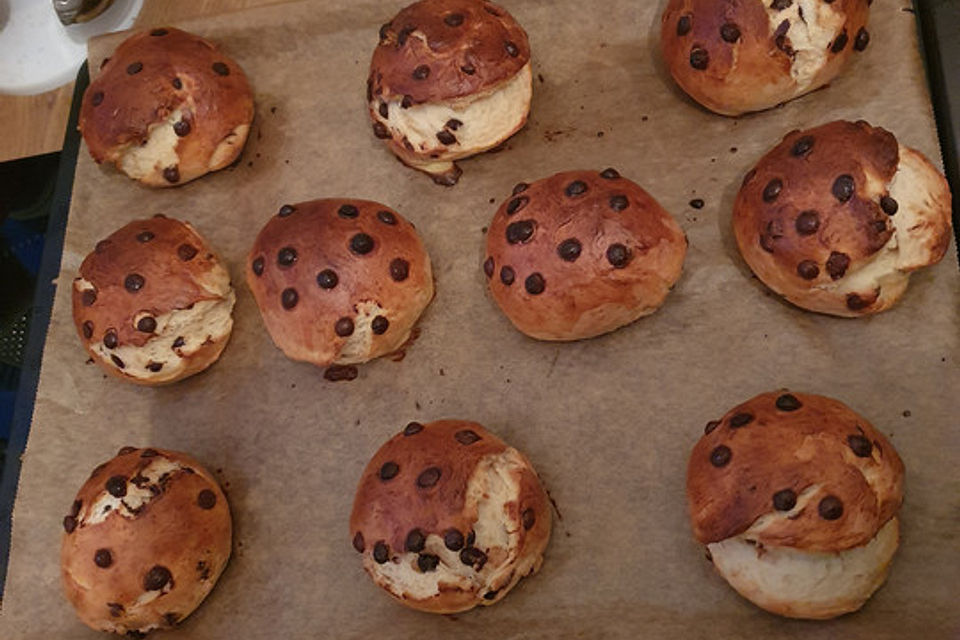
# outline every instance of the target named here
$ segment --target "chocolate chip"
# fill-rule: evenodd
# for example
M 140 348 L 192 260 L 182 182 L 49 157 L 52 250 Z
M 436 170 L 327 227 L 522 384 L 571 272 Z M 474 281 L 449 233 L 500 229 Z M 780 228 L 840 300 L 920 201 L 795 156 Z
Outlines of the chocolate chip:
M 735 43 L 740 39 L 741 33 L 737 25 L 730 23 L 726 23 L 721 28 L 720 33 L 723 40 L 729 43 Z
M 106 489 L 113 497 L 120 498 L 124 497 L 127 492 L 127 477 L 120 475 L 116 475 L 109 478 L 105 484 Z
M 102 548 L 97 550 L 94 555 L 94 563 L 101 568 L 106 568 L 110 567 L 113 561 L 111 552 L 108 549 Z
M 818 212 L 814 210 L 805 210 L 798 215 L 795 222 L 795 226 L 797 233 L 804 236 L 814 234 L 818 230 L 820 221 Z
M 540 273 L 534 273 L 525 278 L 525 290 L 531 295 L 540 295 L 545 289 L 545 281 L 543 277 Z
M 847 174 L 837 177 L 832 187 L 832 192 L 836 199 L 842 203 L 847 202 L 854 195 L 855 189 L 855 183 L 853 177 Z
M 397 225 L 397 218 L 392 212 L 384 210 L 377 211 L 377 217 L 379 221 L 385 224 L 390 225 Z
M 806 135 L 797 140 L 792 148 L 792 155 L 798 157 L 805 155 L 813 148 L 815 140 L 813 136 Z
M 143 579 L 143 588 L 147 591 L 155 591 L 162 590 L 168 583 L 172 581 L 172 576 L 169 570 L 165 567 L 157 565 L 148 570 Z
M 515 272 L 511 267 L 507 266 L 502 266 L 500 272 L 500 279 L 503 284 L 507 286 L 512 285 L 515 280 Z
M 124 281 L 124 286 L 127 291 L 131 293 L 135 293 L 141 290 L 145 283 L 145 279 L 140 275 L 135 273 L 127 275 Z
M 103 341 L 104 346 L 108 349 L 115 349 L 118 345 L 118 338 L 116 332 L 111 329 L 106 332 L 104 336 Z
M 459 557 L 462 563 L 469 566 L 472 566 L 476 571 L 480 571 L 486 562 L 487 558 L 486 554 L 482 551 L 472 546 L 468 546 L 460 551 Z
M 145 316 L 140 319 L 137 323 L 137 327 L 138 331 L 151 334 L 155 331 L 157 327 L 157 323 L 154 318 L 149 316 Z
M 843 505 L 840 499 L 834 496 L 827 496 L 821 500 L 818 506 L 818 511 L 821 518 L 831 521 L 840 518 L 843 513 Z
M 621 269 L 626 267 L 629 263 L 632 257 L 629 249 L 623 244 L 616 243 L 609 246 L 606 253 L 607 260 L 614 268 Z
M 149 231 L 143 231 L 136 236 L 136 240 L 139 242 L 144 243 L 148 242 L 155 238 L 155 234 Z
M 217 500 L 215 492 L 209 489 L 204 489 L 199 492 L 197 499 L 197 503 L 199 507 L 205 510 L 213 509 L 216 504 Z
M 868 307 L 876 300 L 876 295 L 872 298 L 864 298 L 855 293 L 846 295 L 846 304 L 849 309 L 853 311 L 860 311 Z
M 790 511 L 796 506 L 797 498 L 796 493 L 790 489 L 785 489 L 775 493 L 773 496 L 773 505 L 776 510 L 781 511 Z
M 148 448 L 143 450 L 141 454 L 141 458 L 149 458 L 159 456 L 158 451 L 152 448 Z
M 376 137 L 380 139 L 388 139 L 392 137 L 389 131 L 385 125 L 381 122 L 378 121 L 373 124 L 373 131 Z
M 432 572 L 439 566 L 439 558 L 437 555 L 429 554 L 421 554 L 418 558 L 417 564 L 419 569 L 423 572 Z
M 840 35 L 836 39 L 831 47 L 831 53 L 838 53 L 842 51 L 846 46 L 848 41 L 848 36 L 845 28 Z
M 418 553 L 425 548 L 426 538 L 422 531 L 416 528 L 410 531 L 407 536 L 405 542 L 405 549 L 409 552 Z
M 168 612 L 163 615 L 164 620 L 168 626 L 175 626 L 179 620 L 179 614 L 171 612 Z
M 474 545 L 475 541 L 476 535 L 474 530 L 472 530 L 468 533 L 467 537 L 466 542 L 467 547 L 471 547 Z
M 444 23 L 448 26 L 453 27 L 457 27 L 462 25 L 464 21 L 464 16 L 459 13 L 452 13 L 447 15 L 444 19 Z
M 463 548 L 464 542 L 464 538 L 461 532 L 456 529 L 449 529 L 444 534 L 444 543 L 447 549 L 453 551 L 458 551 Z
M 82 332 L 85 339 L 91 339 L 93 334 L 94 328 L 92 321 L 85 321 L 82 325 Z
M 182 84 L 181 80 L 177 77 L 173 78 L 173 79 L 171 83 L 174 88 L 178 90 L 182 90 Z
M 819 275 L 819 267 L 815 261 L 811 260 L 804 260 L 799 263 L 797 267 L 797 272 L 800 277 L 806 280 L 815 280 Z
M 375 245 L 373 238 L 365 233 L 358 233 L 351 238 L 349 246 L 352 252 L 359 255 L 364 255 L 372 251 Z
M 414 421 L 407 424 L 403 431 L 403 436 L 411 436 L 417 434 L 423 430 L 423 425 L 418 422 Z
M 299 299 L 298 291 L 294 288 L 285 288 L 281 295 L 281 305 L 286 310 L 290 310 L 297 306 Z
M 798 398 L 791 394 L 782 394 L 776 399 L 775 404 L 778 410 L 790 412 L 799 409 L 802 405 Z
M 362 533 L 358 531 L 353 538 L 352 543 L 353 547 L 357 552 L 362 553 L 365 548 L 365 543 L 364 538 Z
M 380 480 L 385 482 L 394 478 L 399 472 L 399 468 L 398 464 L 392 461 L 388 461 L 382 465 L 378 473 Z
M 64 530 L 68 534 L 72 533 L 76 528 L 77 524 L 76 517 L 68 515 L 64 517 L 62 522 Z
M 450 119 L 446 122 L 445 127 L 454 131 L 458 130 L 462 125 L 462 121 L 455 119 Z
M 150 361 L 146 366 L 147 370 L 154 373 L 157 373 L 162 370 L 164 364 L 160 362 L 156 362 Z
M 123 614 L 125 610 L 122 604 L 116 603 L 106 603 L 112 617 L 119 617 Z
M 855 38 L 854 49 L 859 52 L 865 50 L 868 45 L 870 41 L 870 36 L 868 32 L 865 28 L 860 28 Z
M 508 41 L 506 41 L 504 45 L 506 52 L 512 57 L 517 57 L 519 54 L 519 50 L 515 43 Z
M 468 63 L 461 66 L 460 70 L 467 75 L 471 75 L 475 74 L 475 68 L 473 64 Z
M 468 429 L 464 429 L 456 432 L 454 437 L 461 445 L 468 446 L 480 440 L 482 438 L 475 431 Z
M 731 428 L 740 428 L 750 423 L 754 420 L 754 416 L 752 414 L 744 412 L 740 412 L 731 417 L 729 423 Z
M 389 107 L 386 102 L 382 102 L 379 104 L 378 111 L 382 118 L 387 119 L 389 116 Z
M 166 29 L 160 28 L 159 29 L 155 29 L 150 32 L 150 36 L 156 36 L 154 37 L 167 35 L 168 31 Z
M 898 211 L 899 207 L 898 202 L 893 198 L 887 195 L 881 197 L 880 204 L 881 208 L 887 215 L 891 216 L 895 215 Z
M 189 134 L 191 130 L 191 126 L 189 122 L 185 120 L 181 120 L 174 124 L 173 128 L 175 133 L 179 137 L 183 137 Z
M 557 252 L 561 259 L 568 262 L 573 262 L 577 260 L 581 253 L 582 249 L 581 243 L 575 238 L 568 238 L 559 244 L 557 248 Z
M 377 315 L 371 323 L 371 327 L 372 331 L 375 335 L 382 335 L 388 330 L 389 326 L 389 322 L 387 318 L 381 315 Z
M 762 196 L 764 202 L 771 202 L 777 199 L 782 190 L 783 184 L 779 178 L 774 178 L 768 182 L 763 191 Z
M 401 102 L 401 108 L 406 109 L 410 108 L 414 103 L 412 96 L 408 95 L 404 95 Z
M 437 138 L 443 145 L 452 145 L 457 143 L 457 138 L 453 134 L 446 130 L 442 130 L 436 133 Z
M 220 61 L 213 63 L 212 68 L 215 73 L 221 76 L 228 76 L 230 72 L 228 66 L 224 63 Z
M 420 473 L 416 480 L 416 483 L 419 488 L 430 488 L 437 484 L 441 475 L 441 470 L 437 467 L 430 467 Z
M 837 252 L 832 252 L 826 263 L 827 271 L 832 280 L 837 280 L 843 277 L 850 264 L 850 258 L 846 254 Z
M 98 92 L 93 93 L 91 99 L 93 106 L 99 106 L 102 102 L 105 94 L 101 91 L 96 91 Z
M 510 200 L 506 208 L 506 214 L 511 215 L 523 209 L 529 202 L 529 198 L 526 196 L 519 196 Z
M 177 337 L 173 343 L 172 346 L 173 349 L 177 349 L 182 347 L 185 345 L 185 341 L 183 337 Z
M 773 0 L 771 7 L 772 9 L 780 11 L 785 9 L 791 6 L 794 0 Z
M 261 256 L 254 259 L 251 266 L 253 271 L 256 276 L 261 276 L 264 270 L 264 258 Z
M 92 306 L 95 302 L 97 298 L 97 294 L 95 289 L 87 289 L 82 292 L 81 297 L 81 301 L 83 306 L 87 307 Z
M 732 456 L 732 451 L 726 445 L 720 445 L 711 451 L 710 460 L 711 464 L 715 467 L 720 468 L 725 466 L 729 463 Z
M 707 51 L 700 47 L 694 47 L 691 52 L 689 58 L 689 62 L 692 68 L 702 71 L 707 69 L 709 64 L 709 55 Z
M 198 252 L 197 248 L 189 244 L 184 243 L 178 246 L 177 252 L 179 257 L 182 261 L 187 262 L 191 260 L 196 256 Z
M 703 199 L 696 198 L 689 201 L 688 205 L 697 210 L 704 208 L 705 203 Z
M 529 188 L 529 184 L 522 182 L 515 184 L 512 190 L 512 195 L 516 196 L 521 193 L 526 191 Z
M 409 263 L 405 260 L 401 258 L 397 258 L 392 260 L 389 267 L 391 276 L 394 281 L 401 282 L 406 280 L 409 274 Z
M 532 238 L 537 224 L 531 219 L 514 222 L 508 225 L 505 232 L 506 239 L 509 244 L 522 244 L 527 242 Z
M 379 564 L 385 564 L 389 559 L 389 548 L 383 541 L 379 541 L 374 545 L 373 556 L 375 561 Z
M 608 168 L 600 173 L 600 176 L 605 179 L 610 180 L 618 179 L 621 177 L 618 171 L 612 168 Z
M 341 317 L 336 322 L 334 327 L 336 335 L 340 337 L 347 337 L 353 334 L 354 330 L 354 323 L 352 319 L 348 317 Z
M 349 204 L 344 204 L 339 208 L 337 213 L 339 217 L 346 219 L 353 219 L 358 217 L 359 211 L 356 206 Z
M 338 276 L 333 270 L 327 269 L 318 273 L 316 279 L 318 286 L 324 289 L 332 289 L 336 287 L 338 283 Z
M 676 32 L 678 36 L 683 36 L 690 32 L 692 25 L 691 17 L 687 15 L 684 15 L 679 18 L 677 23 Z
M 572 182 L 565 187 L 565 194 L 570 198 L 577 197 L 584 194 L 588 189 L 588 188 L 585 182 L 578 180 Z
M 287 246 L 278 251 L 277 258 L 277 264 L 281 267 L 289 267 L 298 261 L 298 252 L 292 247 Z
M 536 516 L 535 512 L 532 508 L 528 508 L 522 512 L 521 517 L 521 521 L 525 530 L 530 530 L 534 525 L 536 520 Z
M 719 420 L 713 420 L 708 422 L 705 426 L 704 430 L 704 434 L 707 435 L 714 431 L 717 427 L 721 424 Z
M 612 210 L 616 212 L 621 212 L 629 206 L 629 202 L 627 197 L 624 195 L 618 194 L 610 197 L 609 201 L 609 205 Z
M 483 269 L 484 273 L 488 279 L 491 278 L 494 272 L 495 265 L 493 257 L 487 257 L 483 264 Z
M 867 438 L 858 434 L 848 436 L 847 441 L 850 448 L 857 457 L 866 458 L 871 456 L 872 452 L 872 444 Z
M 140 72 L 143 68 L 143 64 L 140 62 L 134 62 L 127 66 L 126 71 L 128 75 L 134 75 Z
M 180 178 L 179 170 L 177 166 L 172 166 L 164 169 L 163 174 L 164 179 L 171 183 L 175 183 L 179 182 Z
M 124 446 L 119 450 L 117 455 L 120 456 L 127 455 L 136 451 L 136 447 L 128 446 Z
M 417 80 L 423 80 L 429 77 L 430 73 L 430 67 L 427 65 L 421 65 L 416 67 L 412 74 L 412 77 Z

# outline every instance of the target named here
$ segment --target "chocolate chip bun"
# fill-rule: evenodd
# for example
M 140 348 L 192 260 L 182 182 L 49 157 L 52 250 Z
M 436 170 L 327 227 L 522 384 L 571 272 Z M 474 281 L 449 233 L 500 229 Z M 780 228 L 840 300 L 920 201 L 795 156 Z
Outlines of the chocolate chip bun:
M 175 186 L 228 166 L 240 155 L 254 115 L 252 91 L 243 70 L 209 41 L 181 30 L 167 27 L 136 33 L 121 43 L 85 92 L 79 117 L 79 128 L 95 161 L 112 163 L 130 177 L 152 187 Z
M 946 180 L 922 154 L 898 144 L 893 134 L 864 122 L 837 121 L 808 130 L 791 132 L 747 174 L 735 202 L 732 225 L 741 254 L 759 279 L 790 302 L 805 309 L 838 316 L 854 317 L 875 313 L 891 307 L 905 291 L 912 271 L 937 263 L 945 254 L 951 237 L 951 195 Z
M 363 566 L 375 582 L 407 607 L 434 613 L 454 613 L 498 602 L 523 578 L 539 570 L 551 530 L 551 517 L 545 492 L 529 460 L 478 424 L 459 420 L 441 420 L 424 425 L 414 421 L 380 448 L 368 464 L 359 483 L 350 520 L 350 535 L 354 549 L 362 555 Z
M 453 161 L 497 147 L 526 123 L 532 94 L 530 49 L 526 33 L 504 8 L 484 0 L 422 0 L 405 8 L 380 29 L 380 41 L 372 57 L 367 98 L 374 131 L 405 164 L 430 174 L 437 183 L 449 186 L 456 183 L 461 172 Z
M 131 222 L 98 243 L 81 265 L 78 277 L 73 281 L 73 317 L 81 341 L 91 357 L 109 373 L 138 384 L 155 385 L 174 382 L 204 370 L 217 360 L 229 340 L 233 323 L 231 315 L 235 300 L 228 273 L 213 250 L 189 223 L 158 215 L 152 218 Z
M 657 310 L 680 275 L 687 246 L 686 237 L 673 218 L 646 191 L 611 168 L 602 172 L 578 171 L 559 173 L 531 184 L 519 183 L 494 216 L 488 230 L 484 271 L 493 298 L 517 329 L 535 339 L 567 341 L 596 336 L 617 329 Z
M 124 447 L 115 458 L 96 467 L 77 495 L 63 523 L 64 531 L 61 548 L 61 575 L 65 594 L 81 620 L 93 629 L 139 637 L 153 629 L 173 627 L 192 613 L 212 590 L 228 561 L 231 551 L 232 526 L 228 503 L 215 478 L 187 454 L 157 449 Z
M 430 259 L 413 225 L 396 212 L 379 203 L 362 200 L 324 199 L 283 206 L 261 231 L 247 258 L 246 277 L 274 343 L 290 358 L 322 366 L 357 364 L 396 351 L 408 340 L 415 323 L 435 295 Z
M 706 547 L 716 569 L 739 593 L 761 608 L 786 617 L 823 619 L 858 610 L 883 583 L 899 540 L 897 512 L 902 502 L 903 464 L 889 441 L 865 419 L 835 399 L 808 394 L 773 392 L 762 394 L 730 410 L 721 420 L 708 422 L 703 436 L 692 451 L 687 472 L 687 496 L 694 534 Z
M 725 0 L 670 0 L 662 16 L 661 45 L 663 56 L 674 79 L 687 94 L 706 108 L 723 115 L 736 115 L 770 108 L 824 86 L 837 76 L 848 58 L 866 48 L 871 38 L 866 28 L 870 0 L 747 0 L 740 2 Z

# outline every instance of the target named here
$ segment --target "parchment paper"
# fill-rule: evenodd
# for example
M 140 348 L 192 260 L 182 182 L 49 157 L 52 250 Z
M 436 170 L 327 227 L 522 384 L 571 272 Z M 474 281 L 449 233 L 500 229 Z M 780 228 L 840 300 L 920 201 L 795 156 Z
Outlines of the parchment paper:
M 187 450 L 218 472 L 228 492 L 235 522 L 235 555 L 213 594 L 170 638 L 574 638 L 957 638 L 960 634 L 960 480 L 957 473 L 958 309 L 960 294 L 954 247 L 940 265 L 917 274 L 899 306 L 874 318 L 843 320 L 800 311 L 767 292 L 738 257 L 730 229 L 731 204 L 743 174 L 787 131 L 839 118 L 867 119 L 940 162 L 912 13 L 904 0 L 873 3 L 870 45 L 831 87 L 772 111 L 734 120 L 710 114 L 686 99 L 669 80 L 655 51 L 660 2 L 504 1 L 530 34 L 536 81 L 530 122 L 501 152 L 465 161 L 460 185 L 448 190 L 398 163 L 371 133 L 364 103 L 365 77 L 378 29 L 406 0 L 354 2 L 343 0 L 276 6 L 182 25 L 219 42 L 246 70 L 256 90 L 257 116 L 240 164 L 177 189 L 149 190 L 97 165 L 81 149 L 60 279 L 14 517 L 13 548 L 0 627 L 1 638 L 92 638 L 60 593 L 58 561 L 62 517 L 92 468 L 127 444 Z M 706 422 L 754 394 L 781 387 L 832 395 L 861 412 L 892 438 L 907 467 L 902 543 L 888 582 L 859 613 L 822 623 L 790 621 L 766 614 L 739 597 L 714 571 L 690 533 L 684 497 L 686 458 Z M 378 446 L 410 420 L 425 420 L 457 416 L 482 422 L 532 458 L 557 504 L 555 531 L 541 573 L 525 581 L 499 605 L 454 616 L 435 616 L 404 609 L 371 584 L 349 542 L 348 517 L 359 473 Z M 537 343 L 516 332 L 487 296 L 481 268 L 484 227 L 514 184 L 573 168 L 603 169 L 609 165 L 643 185 L 679 220 L 691 240 L 684 275 L 660 312 L 608 336 L 574 344 Z M 287 360 L 271 343 L 243 280 L 243 259 L 259 228 L 284 202 L 349 195 L 388 203 L 417 224 L 434 262 L 439 293 L 421 321 L 422 334 L 400 363 L 385 359 L 363 366 L 356 382 L 329 383 L 317 368 Z M 131 219 L 160 212 L 191 220 L 228 260 L 238 294 L 234 335 L 220 361 L 206 373 L 167 388 L 143 388 L 106 378 L 84 355 L 70 318 L 70 283 L 83 256 L 102 238 Z M 116 35 L 92 44 L 91 69 L 120 41 Z M 687 206 L 692 197 L 706 200 L 702 211 Z

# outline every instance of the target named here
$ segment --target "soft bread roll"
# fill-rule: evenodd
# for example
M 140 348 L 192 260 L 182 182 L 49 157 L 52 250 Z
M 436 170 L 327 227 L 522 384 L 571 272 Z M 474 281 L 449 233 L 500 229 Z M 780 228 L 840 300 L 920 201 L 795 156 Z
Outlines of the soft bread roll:
M 478 424 L 459 420 L 442 420 L 423 425 L 414 421 L 380 448 L 368 464 L 359 483 L 350 520 L 350 534 L 353 548 L 362 554 L 363 566 L 375 582 L 407 607 L 435 613 L 454 613 L 498 602 L 523 578 L 539 570 L 551 530 L 551 516 L 545 492 L 529 460 Z
M 358 364 L 395 351 L 408 341 L 415 323 L 435 295 L 430 259 L 413 225 L 396 212 L 379 203 L 361 200 L 324 199 L 283 206 L 261 230 L 247 258 L 246 276 L 267 329 L 276 345 L 290 358 L 322 366 Z
M 228 502 L 214 477 L 189 455 L 160 449 L 124 447 L 114 459 L 96 467 L 77 495 L 63 523 L 64 531 L 61 549 L 61 573 L 64 592 L 81 620 L 93 629 L 138 637 L 154 629 L 173 627 L 193 612 L 211 591 L 225 567 L 231 552 L 232 528 Z
M 859 609 L 885 579 L 898 542 L 898 510 L 902 502 L 903 464 L 889 441 L 864 418 L 834 399 L 809 394 L 774 392 L 762 394 L 732 409 L 720 420 L 710 422 L 692 452 L 687 470 L 687 498 L 694 534 L 707 547 L 716 569 L 739 593 L 767 611 L 794 618 L 829 618 Z
M 73 285 L 73 316 L 77 331 L 86 350 L 96 362 L 110 374 L 138 384 L 153 385 L 175 382 L 206 369 L 218 359 L 229 339 L 233 325 L 232 314 L 235 298 L 228 273 L 213 250 L 189 223 L 157 215 L 152 218 L 131 222 L 98 243 L 82 264 Z
M 176 186 L 227 166 L 238 157 L 244 145 L 254 113 L 252 91 L 243 70 L 208 40 L 168 26 L 138 33 L 122 42 L 84 93 L 78 126 L 96 163 L 109 162 L 135 180 L 152 187 Z
M 661 45 L 663 56 L 675 80 L 688 95 L 710 110 L 725 115 L 736 115 L 770 108 L 824 86 L 837 76 L 854 51 L 863 51 L 871 40 L 867 27 L 869 0 L 746 0 L 735 2 L 728 0 L 670 0 L 662 16 Z
M 532 94 L 532 80 L 529 45 L 526 33 L 505 9 L 485 0 L 422 0 L 405 8 L 381 28 L 379 44 L 372 57 L 367 98 L 374 131 L 404 163 L 432 175 L 437 183 L 449 186 L 456 183 L 461 173 L 454 161 L 497 147 L 526 123 Z
M 854 318 L 890 308 L 906 290 L 911 272 L 942 260 L 951 238 L 951 196 L 947 180 L 922 154 L 898 144 L 893 134 L 864 122 L 837 121 L 808 130 L 791 132 L 747 174 L 734 204 L 733 229 L 742 257 L 762 282 L 792 303 L 811 311 Z
M 687 246 L 686 237 L 674 219 L 646 191 L 611 168 L 602 172 L 584 171 L 563 172 L 530 184 L 519 183 L 500 207 L 489 226 L 484 271 L 493 298 L 517 329 L 535 339 L 564 341 L 588 338 L 615 330 L 657 310 L 681 274 Z

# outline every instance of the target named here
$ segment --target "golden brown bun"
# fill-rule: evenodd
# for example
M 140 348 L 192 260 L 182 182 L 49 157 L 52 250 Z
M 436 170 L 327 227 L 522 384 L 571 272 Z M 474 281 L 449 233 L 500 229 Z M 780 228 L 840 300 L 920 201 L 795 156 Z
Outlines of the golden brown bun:
M 414 325 L 433 296 L 434 286 L 429 256 L 412 224 L 385 205 L 365 200 L 325 199 L 284 206 L 261 230 L 247 258 L 246 276 L 272 340 L 288 357 L 322 366 L 359 363 L 393 352 L 406 342 Z
M 749 531 L 753 540 L 761 545 L 812 551 L 841 551 L 868 543 L 896 513 L 902 501 L 903 464 L 890 442 L 868 421 L 838 401 L 823 396 L 771 391 L 730 409 L 718 422 L 711 422 L 691 453 L 687 476 L 687 498 L 695 536 L 702 544 L 717 542 Z
M 122 42 L 84 93 L 78 125 L 96 163 L 110 162 L 132 177 L 149 186 L 162 187 L 182 184 L 232 163 L 242 150 L 254 113 L 252 92 L 243 70 L 209 41 L 177 29 L 166 27 L 137 33 Z
M 911 271 L 938 262 L 946 252 L 951 236 L 951 197 L 946 180 L 920 153 L 899 145 L 891 133 L 863 122 L 835 121 L 809 130 L 791 132 L 747 174 L 734 205 L 733 224 L 736 241 L 746 262 L 765 284 L 791 302 L 806 309 L 839 316 L 854 317 L 880 312 L 892 306 L 906 289 Z
M 662 16 L 661 45 L 663 56 L 672 75 L 683 90 L 706 108 L 723 115 L 735 115 L 769 108 L 819 88 L 834 79 L 853 52 L 864 50 L 870 41 L 866 26 L 869 10 L 867 0 L 836 0 L 832 2 L 817 2 L 812 12 L 808 4 L 804 13 L 800 1 L 782 0 L 670 0 Z
M 153 385 L 175 382 L 205 369 L 216 361 L 229 339 L 232 327 L 231 313 L 235 298 L 226 270 L 213 250 L 189 223 L 158 215 L 152 218 L 131 222 L 100 242 L 82 263 L 73 287 L 73 317 L 81 341 L 92 358 L 112 375 L 140 384 Z
M 443 420 L 426 424 L 412 423 L 381 447 L 368 464 L 359 483 L 350 520 L 350 536 L 354 548 L 362 554 L 364 567 L 377 584 L 410 608 L 437 613 L 452 613 L 499 601 L 521 578 L 538 570 L 552 529 L 548 498 L 533 467 L 525 457 L 478 424 L 459 420 Z
M 80 619 L 93 629 L 118 633 L 144 633 L 157 628 L 173 627 L 193 612 L 213 588 L 230 557 L 232 529 L 228 503 L 216 480 L 195 460 L 186 454 L 164 450 L 124 447 L 116 457 L 94 469 L 65 518 L 61 552 L 61 572 L 64 591 Z
M 484 271 L 488 279 L 490 291 L 500 308 L 520 331 L 534 338 L 546 340 L 576 340 L 610 332 L 656 310 L 680 276 L 688 242 L 674 219 L 641 187 L 610 169 L 600 173 L 589 171 L 563 172 L 528 185 L 521 183 L 497 211 L 489 227 Z

